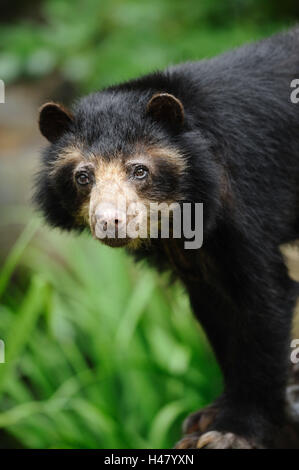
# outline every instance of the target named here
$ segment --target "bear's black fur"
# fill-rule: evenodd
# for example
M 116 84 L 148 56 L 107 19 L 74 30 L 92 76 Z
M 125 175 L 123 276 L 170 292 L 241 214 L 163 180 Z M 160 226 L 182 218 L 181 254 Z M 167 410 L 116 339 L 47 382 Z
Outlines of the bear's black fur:
M 186 287 L 195 314 L 206 331 L 223 371 L 225 388 L 218 412 L 210 428 L 222 432 L 231 432 L 269 447 L 275 426 L 281 426 L 284 418 L 284 395 L 287 373 L 290 362 L 290 335 L 292 315 L 298 290 L 295 282 L 290 279 L 279 248 L 281 244 L 295 240 L 299 235 L 299 109 L 290 99 L 292 79 L 299 77 L 299 28 L 232 51 L 212 59 L 176 66 L 90 95 L 78 101 L 73 110 L 73 118 L 44 154 L 42 168 L 38 177 L 35 198 L 48 221 L 53 225 L 66 229 L 83 229 L 74 217 L 81 200 L 74 188 L 66 166 L 53 182 L 50 169 L 61 150 L 77 141 L 86 149 L 110 159 L 121 153 L 129 155 L 136 142 L 157 143 L 174 147 L 183 154 L 188 163 L 188 170 L 179 178 L 165 163 L 155 182 L 155 190 L 162 200 L 175 188 L 183 192 L 185 201 L 204 202 L 204 244 L 200 250 L 184 250 L 181 241 L 153 240 L 151 244 L 137 250 L 136 256 L 149 258 L 157 267 L 174 270 Z M 163 92 L 173 95 L 183 104 L 184 121 L 180 129 L 166 119 L 159 121 L 146 113 L 146 105 L 154 94 Z

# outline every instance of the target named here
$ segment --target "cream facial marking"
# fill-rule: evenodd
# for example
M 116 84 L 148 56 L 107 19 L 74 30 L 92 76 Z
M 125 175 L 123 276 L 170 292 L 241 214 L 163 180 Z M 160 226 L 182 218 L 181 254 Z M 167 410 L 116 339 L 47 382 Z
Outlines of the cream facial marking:
M 173 148 L 161 147 L 151 147 L 153 148 L 148 148 L 148 152 L 151 157 L 155 160 L 157 158 L 163 159 L 172 164 L 176 169 L 179 175 L 185 172 L 187 168 L 187 164 L 186 159 L 182 153 L 181 153 L 177 150 Z
M 170 147 L 157 146 L 153 145 L 153 146 L 140 145 L 137 150 L 135 154 L 129 159 L 129 162 L 138 162 L 146 164 L 148 166 L 150 165 L 153 172 L 155 168 L 155 163 L 158 159 L 162 159 L 172 164 L 176 169 L 179 175 L 184 173 L 187 168 L 187 164 L 185 156 L 180 152 L 174 148 Z
M 79 164 L 80 162 L 84 160 L 84 157 L 81 151 L 77 148 L 73 147 L 71 147 L 64 149 L 58 156 L 56 160 L 52 163 L 52 168 L 50 174 L 51 176 L 55 176 L 55 175 L 63 166 L 68 165 L 73 162 L 74 166 Z
M 92 189 L 90 197 L 89 218 L 92 231 L 94 235 L 97 220 L 101 216 L 97 212 L 97 208 L 104 204 L 116 207 L 115 210 L 119 215 L 119 211 L 126 212 L 128 205 L 138 201 L 138 196 L 134 187 L 130 182 L 127 175 L 126 170 L 122 162 L 118 160 L 107 162 L 101 160 L 95 170 L 95 184 Z

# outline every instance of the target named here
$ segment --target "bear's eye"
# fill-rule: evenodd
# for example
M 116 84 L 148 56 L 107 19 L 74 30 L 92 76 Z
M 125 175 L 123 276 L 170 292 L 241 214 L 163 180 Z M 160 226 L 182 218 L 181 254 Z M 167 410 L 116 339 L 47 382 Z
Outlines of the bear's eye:
M 89 174 L 85 171 L 81 171 L 77 173 L 75 177 L 78 184 L 83 186 L 84 185 L 88 185 L 90 183 L 90 179 Z
M 148 168 L 143 165 L 139 165 L 134 168 L 134 173 L 133 171 L 134 178 L 139 179 L 144 179 L 148 174 Z

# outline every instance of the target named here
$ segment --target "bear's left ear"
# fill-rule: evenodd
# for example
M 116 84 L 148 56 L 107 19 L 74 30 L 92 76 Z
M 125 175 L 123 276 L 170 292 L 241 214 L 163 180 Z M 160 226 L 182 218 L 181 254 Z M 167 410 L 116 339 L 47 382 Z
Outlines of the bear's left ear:
M 56 142 L 63 133 L 68 130 L 73 120 L 72 114 L 59 104 L 53 102 L 49 102 L 44 104 L 39 111 L 39 128 L 43 136 L 45 137 L 52 143 Z
M 158 121 L 163 122 L 176 130 L 178 130 L 182 127 L 184 119 L 184 108 L 182 102 L 172 94 L 164 93 L 158 93 L 152 96 L 147 105 L 147 112 L 151 115 L 154 120 Z

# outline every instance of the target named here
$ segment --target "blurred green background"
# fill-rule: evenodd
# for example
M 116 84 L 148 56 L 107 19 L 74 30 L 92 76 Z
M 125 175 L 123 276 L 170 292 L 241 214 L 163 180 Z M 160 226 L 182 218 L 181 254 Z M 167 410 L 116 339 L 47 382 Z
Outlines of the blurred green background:
M 168 286 L 167 276 L 159 277 L 145 266 L 136 266 L 122 251 L 104 248 L 86 236 L 77 237 L 49 230 L 34 213 L 30 200 L 33 173 L 37 168 L 39 150 L 45 143 L 38 134 L 36 123 L 37 109 L 42 102 L 54 98 L 67 103 L 79 95 L 180 61 L 208 57 L 240 44 L 263 37 L 292 24 L 299 18 L 298 0 L 229 0 L 225 2 L 218 0 L 81 0 L 2 0 L 0 23 L 0 77 L 6 83 L 6 104 L 0 104 L 0 211 L 1 267 L 0 276 L 0 338 L 5 341 L 6 364 L 0 364 L 0 447 L 57 448 L 170 448 L 180 436 L 181 421 L 188 413 L 209 403 L 221 392 L 221 377 L 212 353 L 199 326 L 192 317 L 187 299 L 180 285 Z

